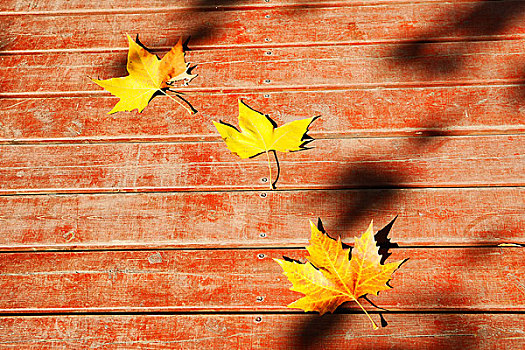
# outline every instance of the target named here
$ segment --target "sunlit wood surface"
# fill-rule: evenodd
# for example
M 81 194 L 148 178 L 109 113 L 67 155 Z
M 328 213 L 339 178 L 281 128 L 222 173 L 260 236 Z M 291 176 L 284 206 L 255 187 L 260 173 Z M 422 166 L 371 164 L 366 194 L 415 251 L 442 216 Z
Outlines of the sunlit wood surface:
M 451 0 L 177 0 L 2 0 L 0 12 L 0 348 L 37 349 L 522 349 L 525 343 L 525 11 L 525 1 Z M 327 231 L 350 245 L 372 220 L 379 229 L 398 215 L 390 236 L 401 247 L 393 249 L 392 260 L 410 258 L 394 276 L 392 289 L 370 299 L 386 311 L 366 306 L 378 324 L 382 315 L 389 325 L 375 331 L 356 305 L 345 305 L 335 314 L 321 317 L 285 307 L 302 295 L 289 290 L 290 284 L 272 258 L 306 256 L 310 220 L 321 218 Z M 127 33 L 134 36 L 161 56 L 181 37 L 188 40 L 186 58 L 199 76 L 180 90 L 199 113 L 191 115 L 167 97 L 156 96 L 144 111 L 106 114 L 118 100 L 89 80 L 126 76 Z M 310 128 L 312 150 L 279 155 L 280 174 L 276 190 L 269 190 L 266 156 L 243 160 L 229 152 L 211 122 L 220 120 L 237 125 L 237 99 L 270 116 L 277 124 L 320 115 Z

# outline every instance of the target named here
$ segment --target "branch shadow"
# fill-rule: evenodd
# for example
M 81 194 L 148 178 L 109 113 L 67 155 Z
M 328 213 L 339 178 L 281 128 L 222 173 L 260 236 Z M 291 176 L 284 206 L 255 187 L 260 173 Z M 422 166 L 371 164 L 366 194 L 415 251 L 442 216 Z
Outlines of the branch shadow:
M 217 29 L 220 25 L 220 19 L 209 15 L 209 13 L 215 13 L 225 7 L 235 5 L 241 1 L 238 0 L 199 0 L 195 5 L 194 16 L 196 16 L 198 12 L 199 22 L 196 27 L 191 29 L 189 35 L 193 42 L 202 42 L 213 38 L 217 31 Z
M 190 13 L 183 15 L 192 17 L 193 24 L 188 27 L 183 29 L 184 33 L 178 33 L 191 38 L 193 44 L 198 45 L 208 44 L 220 38 L 223 34 L 221 30 L 225 22 L 230 13 L 235 13 L 231 10 L 237 5 L 246 5 L 246 9 L 253 10 L 253 3 L 240 0 L 196 0 L 191 6 Z M 307 3 L 298 1 L 295 3 L 287 4 L 286 9 L 288 9 L 287 16 L 299 16 L 300 12 L 295 10 L 306 8 L 310 11 L 316 11 L 316 7 L 312 7 Z M 174 17 L 172 21 L 180 21 L 180 17 Z M 238 34 L 243 34 L 244 30 L 239 30 Z M 271 11 L 271 6 L 266 10 Z M 266 9 L 262 6 L 261 10 Z
M 368 215 L 370 208 L 376 208 L 394 199 L 398 191 L 402 189 L 404 183 L 415 175 L 401 171 L 404 169 L 385 169 L 378 160 L 395 159 L 396 149 L 379 159 L 366 159 L 359 165 L 348 168 L 345 174 L 339 181 L 345 186 L 355 184 L 368 189 L 378 189 L 378 191 L 357 191 L 352 203 L 347 203 L 339 220 L 333 228 L 340 232 L 345 232 L 357 222 L 361 221 L 364 216 Z M 349 316 L 343 317 L 337 313 L 345 312 L 338 309 L 333 316 L 313 316 L 306 322 L 300 325 L 301 329 L 293 340 L 296 349 L 320 349 L 328 333 L 321 330 L 340 327 L 343 320 L 348 324 Z M 450 135 L 445 129 L 447 125 L 444 123 L 438 124 L 430 122 L 417 132 L 418 136 L 413 138 L 407 146 L 414 155 L 437 151 L 442 144 L 441 137 Z M 381 257 L 382 265 L 390 255 L 390 249 L 398 247 L 397 243 L 390 242 L 389 233 L 397 217 L 376 233 L 375 237 Z M 376 305 L 366 297 L 372 306 L 387 312 L 376 312 L 376 317 L 380 317 L 381 327 L 388 326 L 388 311 Z M 459 338 L 457 347 L 473 347 L 472 338 Z M 436 295 L 431 298 L 439 299 L 442 295 Z M 395 349 L 405 349 L 402 344 Z M 380 349 L 374 346 L 368 349 Z
M 312 314 L 298 324 L 299 331 L 295 330 L 289 337 L 288 349 L 315 349 L 332 348 L 336 345 L 351 344 L 354 339 L 362 350 L 378 350 L 387 349 L 410 350 L 423 348 L 429 350 L 446 348 L 455 349 L 479 349 L 486 338 L 496 339 L 503 336 L 505 332 L 520 332 L 512 329 L 503 330 L 496 327 L 490 327 L 490 323 L 482 319 L 478 322 L 469 322 L 475 317 L 484 315 L 475 309 L 471 312 L 451 308 L 451 305 L 464 305 L 466 300 L 472 305 L 483 305 L 487 300 L 472 300 L 473 296 L 482 294 L 472 293 L 472 286 L 464 283 L 460 275 L 465 267 L 483 266 L 488 267 L 501 265 L 496 254 L 487 254 L 487 249 L 462 248 L 451 262 L 445 262 L 444 253 L 437 253 L 438 263 L 436 275 L 445 281 L 438 281 L 427 287 L 410 293 L 410 299 L 414 306 L 431 304 L 436 306 L 438 310 L 429 312 L 389 312 L 385 312 L 386 319 L 393 318 L 395 323 L 393 330 L 366 331 L 367 320 L 354 318 L 364 316 L 355 312 L 338 309 L 335 313 L 321 316 Z M 399 329 L 406 317 L 412 319 L 409 333 L 401 333 Z M 516 274 L 508 273 L 509 283 L 520 284 Z M 370 313 L 373 318 L 378 318 L 378 311 Z M 425 286 L 426 282 L 422 278 L 421 282 L 412 283 Z M 377 235 L 381 236 L 386 233 L 380 230 Z M 488 248 L 493 253 L 499 248 Z M 449 263 L 456 267 L 449 270 Z M 416 328 L 420 319 L 421 329 Z M 367 339 L 366 344 L 362 343 L 363 338 Z M 385 229 L 392 226 L 393 220 Z M 430 253 L 426 259 L 434 256 Z M 515 292 L 518 296 L 520 291 Z M 352 327 L 355 321 L 356 326 Z
M 356 191 L 351 202 L 347 202 L 342 209 L 342 213 L 335 225 L 334 230 L 341 232 L 355 231 L 355 225 L 369 215 L 371 209 L 380 210 L 385 207 L 396 198 L 399 191 L 403 189 L 405 183 L 411 179 L 414 175 L 407 172 L 401 167 L 387 167 L 382 163 L 391 159 L 396 159 L 397 150 L 393 149 L 390 153 L 378 158 L 363 159 L 357 166 L 349 167 L 340 179 L 340 183 L 346 186 L 355 186 L 372 191 Z M 450 135 L 445 124 L 427 124 L 416 132 L 417 136 L 410 138 L 410 143 L 405 147 L 410 147 L 411 157 L 415 159 L 426 153 L 438 151 L 443 142 L 442 137 Z
M 332 314 L 327 314 L 320 316 L 317 314 L 309 314 L 309 317 L 304 321 L 297 325 L 298 333 L 293 334 L 289 337 L 290 341 L 288 348 L 297 350 L 302 349 L 307 350 L 322 349 L 326 338 L 330 331 L 337 328 L 341 324 L 349 318 L 345 315 L 337 312 Z
M 347 170 L 341 180 L 342 185 L 355 184 L 365 188 L 379 189 L 372 194 L 361 192 L 344 210 L 343 220 L 335 225 L 339 231 L 346 231 L 364 216 L 369 208 L 379 203 L 390 201 L 394 198 L 404 182 L 410 179 L 410 175 L 403 172 L 386 170 L 377 162 L 379 159 L 365 159 L 363 163 Z M 431 62 L 419 59 L 432 51 L 432 44 L 440 42 L 447 37 L 448 32 L 440 27 L 421 34 L 419 38 L 407 43 L 400 44 L 393 50 L 393 56 L 403 58 L 403 64 L 407 63 L 420 67 L 422 71 L 428 71 L 434 77 L 451 74 L 463 68 L 465 48 L 463 43 L 451 44 L 448 52 L 432 53 L 437 58 Z M 507 27 L 525 8 L 525 2 L 507 2 L 503 5 L 496 1 L 482 0 L 475 6 L 471 12 L 459 18 L 452 26 L 465 37 L 481 34 L 487 36 L 502 33 Z M 293 335 L 293 348 L 302 349 L 318 349 L 323 347 L 323 341 L 329 330 L 337 327 L 344 320 L 348 320 L 348 315 L 337 313 L 319 317 L 316 313 L 298 326 L 298 332 Z M 447 132 L 443 131 L 444 125 L 430 125 L 422 127 L 421 135 L 414 139 L 414 152 L 431 152 L 439 148 L 439 144 L 435 145 L 431 142 L 437 137 L 446 136 Z M 219 16 L 202 16 L 202 20 L 189 34 L 195 43 L 205 42 L 217 36 L 220 23 Z M 237 0 L 200 0 L 197 5 L 199 13 L 221 11 L 213 7 L 222 6 L 230 6 L 236 4 Z M 455 346 L 459 348 L 471 348 L 478 345 L 477 340 L 461 336 Z M 443 295 L 436 292 L 434 296 L 426 294 L 425 298 L 439 298 Z M 400 344 L 390 348 L 402 350 L 404 346 Z M 390 242 L 385 234 L 384 238 L 393 248 L 395 244 Z M 396 150 L 392 150 L 390 156 L 395 157 Z M 464 330 L 471 330 L 467 325 Z M 386 252 L 383 261 L 388 257 Z M 525 88 L 522 94 L 525 98 Z M 368 349 L 378 349 L 376 346 Z M 436 348 L 437 345 L 428 349 Z
M 463 68 L 467 46 L 464 40 L 450 40 L 450 33 L 456 33 L 465 40 L 472 38 L 476 41 L 484 40 L 491 36 L 504 34 L 505 30 L 511 25 L 513 21 L 519 20 L 520 16 L 525 10 L 525 1 L 504 1 L 480 0 L 471 11 L 465 14 L 459 13 L 449 13 L 448 18 L 459 18 L 453 22 L 450 27 L 446 26 L 434 28 L 420 34 L 418 38 L 408 42 L 398 44 L 392 51 L 392 57 L 401 58 L 399 65 L 419 67 L 421 72 L 425 72 L 425 78 L 432 79 L 451 74 Z M 448 42 L 446 49 L 436 49 L 434 44 Z M 433 61 L 421 59 L 428 55 L 432 55 Z M 525 75 L 522 80 L 525 80 Z

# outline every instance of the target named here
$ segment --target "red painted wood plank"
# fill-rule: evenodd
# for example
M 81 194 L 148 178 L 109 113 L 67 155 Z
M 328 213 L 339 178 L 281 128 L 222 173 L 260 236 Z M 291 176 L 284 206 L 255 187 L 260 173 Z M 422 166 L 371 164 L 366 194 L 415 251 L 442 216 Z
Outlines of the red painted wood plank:
M 317 90 L 356 87 L 361 88 L 399 86 L 465 85 L 492 83 L 505 84 L 524 80 L 521 67 L 525 66 L 525 49 L 521 40 L 517 41 L 510 40 L 497 42 L 439 43 L 428 45 L 428 50 L 413 57 L 406 51 L 396 52 L 396 45 L 335 46 L 265 49 L 233 49 L 202 51 L 191 51 L 187 60 L 198 65 L 194 72 L 200 75 L 190 83 L 191 89 L 218 92 L 225 91 L 280 90 L 284 88 L 296 90 L 307 89 Z M 102 94 L 109 94 L 92 82 L 89 78 L 109 78 L 127 75 L 125 68 L 126 53 L 76 53 L 0 56 L 0 81 L 3 97 L 24 93 L 68 92 L 93 91 Z
M 0 197 L 0 250 L 139 248 L 274 246 L 306 246 L 310 235 L 308 221 L 322 218 L 325 228 L 333 235 L 349 240 L 364 230 L 373 218 L 377 230 L 398 214 L 392 233 L 393 240 L 401 245 L 494 245 L 511 242 L 525 244 L 523 233 L 525 229 L 525 188 L 481 188 L 477 189 L 437 189 L 318 191 L 274 191 L 261 198 L 261 192 L 170 193 L 48 196 L 16 196 Z
M 232 45 L 257 45 L 323 42 L 365 42 L 411 40 L 425 40 L 431 38 L 453 38 L 463 40 L 467 38 L 505 37 L 511 35 L 523 36 L 525 32 L 522 1 L 488 2 L 447 2 L 437 3 L 432 1 L 428 3 L 395 3 L 391 4 L 313 8 L 309 7 L 276 8 L 226 11 L 208 10 L 168 9 L 162 12 L 147 10 L 134 14 L 120 14 L 108 11 L 97 14 L 68 15 L 67 9 L 59 15 L 23 15 L 14 14 L 2 16 L 2 35 L 1 50 L 32 50 L 127 47 L 124 34 L 140 31 L 145 43 L 154 46 L 171 46 L 179 36 L 193 36 L 193 45 L 220 47 Z
M 0 142 L 42 142 L 53 140 L 65 142 L 108 140 L 118 141 L 133 140 L 215 140 L 217 133 L 211 122 L 222 120 L 236 125 L 238 112 L 237 100 L 242 99 L 251 106 L 268 114 L 280 125 L 290 121 L 317 115 L 321 116 L 312 127 L 311 136 L 316 137 L 414 135 L 436 132 L 451 135 L 520 132 L 525 132 L 525 111 L 522 107 L 523 95 L 522 86 L 513 86 L 480 86 L 438 87 L 427 89 L 402 88 L 331 91 L 291 91 L 284 93 L 267 92 L 236 94 L 217 94 L 188 96 L 188 100 L 201 112 L 189 117 L 183 109 L 160 97 L 154 99 L 141 114 L 135 112 L 107 115 L 118 99 L 110 97 L 59 98 L 33 99 L 0 99 L 0 110 L 4 111 L 0 125 Z
M 0 313 L 68 312 L 153 311 L 239 311 L 286 310 L 286 305 L 303 295 L 289 290 L 291 284 L 282 273 L 281 267 L 272 259 L 285 255 L 296 259 L 305 255 L 305 250 L 253 250 L 137 251 L 18 253 L 0 254 Z M 396 249 L 389 259 L 396 260 L 410 258 L 396 273 L 391 284 L 394 288 L 371 299 L 378 305 L 391 310 L 454 310 L 511 311 L 525 310 L 524 289 L 523 285 L 525 248 L 484 248 L 420 249 Z M 358 310 L 357 306 L 349 303 L 348 308 Z
M 127 12 L 134 11 L 138 12 L 150 10 L 156 10 L 185 9 L 192 10 L 200 8 L 209 10 L 218 9 L 223 11 L 236 9 L 257 8 L 264 9 L 284 6 L 289 7 L 309 8 L 314 7 L 335 7 L 392 4 L 413 3 L 413 0 L 293 0 L 239 0 L 226 2 L 219 0 L 179 0 L 175 3 L 169 0 L 150 0 L 146 4 L 141 0 L 118 1 L 114 0 L 103 0 L 95 2 L 85 2 L 81 0 L 70 0 L 66 1 L 58 0 L 4 0 L 0 5 L 0 11 L 4 12 L 13 12 L 23 14 L 30 13 L 37 14 L 49 12 L 64 12 L 73 13 L 82 11 L 91 13 L 101 11 L 116 11 Z M 449 0 L 448 2 L 458 3 L 463 2 L 476 2 L 479 0 Z M 439 2 L 443 0 L 420 0 L 418 2 Z
M 355 314 L 345 315 L 339 314 L 320 317 L 316 315 L 257 315 L 186 315 L 152 316 L 148 315 L 126 316 L 76 316 L 10 317 L 0 318 L 0 348 L 14 347 L 28 349 L 83 348 L 126 349 L 325 349 L 343 349 L 375 350 L 398 349 L 410 350 L 431 349 L 471 350 L 500 349 L 519 349 L 523 343 L 525 314 L 386 314 L 388 326 L 374 331 L 365 318 Z
M 119 191 L 150 191 L 240 189 L 264 189 L 269 187 L 267 162 L 265 156 L 243 160 L 232 154 L 222 141 L 209 143 L 105 144 L 58 145 L 0 145 L 0 181 L 2 194 Z M 281 173 L 278 186 L 282 189 L 303 188 L 399 187 L 433 187 L 502 185 L 523 186 L 525 135 L 509 136 L 444 137 L 412 138 L 362 138 L 317 140 L 310 144 L 314 149 L 298 152 L 279 154 Z

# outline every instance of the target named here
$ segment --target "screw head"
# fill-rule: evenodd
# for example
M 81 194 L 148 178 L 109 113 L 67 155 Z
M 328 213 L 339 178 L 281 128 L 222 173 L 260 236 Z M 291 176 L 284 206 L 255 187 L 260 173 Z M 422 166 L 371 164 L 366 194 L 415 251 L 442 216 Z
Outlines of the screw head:
M 255 318 L 255 322 L 258 323 L 260 323 L 262 321 L 262 317 L 258 316 Z
M 267 256 L 265 254 L 261 253 L 260 252 L 257 256 L 259 259 L 263 259 Z
M 260 233 L 259 236 L 259 237 L 264 238 L 266 237 L 266 233 L 262 232 L 264 233 Z

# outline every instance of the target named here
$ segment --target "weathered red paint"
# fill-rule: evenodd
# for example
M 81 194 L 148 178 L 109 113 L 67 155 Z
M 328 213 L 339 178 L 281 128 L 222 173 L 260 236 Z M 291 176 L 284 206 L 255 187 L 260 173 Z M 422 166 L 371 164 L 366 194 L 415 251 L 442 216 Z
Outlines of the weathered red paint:
M 165 191 L 188 190 L 265 189 L 269 186 L 260 180 L 269 176 L 265 157 L 242 160 L 228 151 L 225 144 L 221 141 L 209 143 L 194 142 L 188 143 L 126 143 L 63 145 L 8 145 L 0 146 L 2 161 L 0 168 L 0 182 L 4 184 L 0 192 L 4 194 L 31 193 L 76 193 L 128 191 Z M 311 145 L 316 149 L 297 152 L 279 154 L 281 171 L 278 188 L 285 189 L 374 187 L 485 186 L 489 185 L 508 186 L 523 186 L 525 140 L 522 135 L 510 136 L 490 136 L 469 137 L 369 138 L 351 138 L 315 140 Z
M 410 44 L 387 44 L 318 46 L 265 48 L 227 48 L 219 50 L 202 50 L 189 52 L 186 60 L 198 66 L 193 72 L 199 74 L 184 91 L 225 92 L 240 92 L 288 90 L 315 90 L 424 87 L 466 85 L 503 85 L 524 82 L 522 71 L 516 69 L 524 64 L 523 55 L 525 51 L 521 40 L 431 43 L 421 48 L 422 52 L 410 53 Z M 20 95 L 37 97 L 53 94 L 96 92 L 105 95 L 110 95 L 91 81 L 89 77 L 104 79 L 127 75 L 123 62 L 126 58 L 126 52 L 39 52 L 28 55 L 1 55 L 0 82 L 3 87 L 2 96 L 9 97 Z M 451 64 L 450 71 L 444 71 L 443 67 Z M 16 78 L 24 75 L 24 80 Z
M 417 350 L 424 349 L 480 350 L 499 349 L 519 349 L 523 343 L 522 335 L 525 330 L 525 315 L 521 314 L 384 314 L 389 326 L 374 331 L 368 320 L 362 314 L 317 315 L 272 315 L 264 314 L 242 315 L 167 315 L 153 316 L 149 315 L 89 316 L 60 316 L 0 318 L 0 348 L 46 349 L 68 348 L 83 349 L 190 349 L 194 350 L 203 349 L 335 349 L 383 350 L 392 349 Z M 371 316 L 379 322 L 378 315 Z
M 359 0 L 243 0 L 235 1 L 103 0 L 95 2 L 76 0 L 5 0 L 0 5 L 0 144 L 0 313 L 0 347 L 38 349 L 72 348 L 245 349 L 518 349 L 524 341 L 523 247 L 493 247 L 501 243 L 524 243 L 524 66 L 524 6 L 521 1 Z M 402 245 L 390 259 L 411 258 L 394 276 L 391 289 L 373 300 L 395 312 L 385 315 L 391 325 L 374 332 L 365 316 L 351 303 L 342 310 L 351 314 L 319 317 L 284 308 L 298 297 L 272 258 L 284 255 L 296 258 L 306 255 L 302 247 L 308 242 L 308 221 L 321 217 L 327 230 L 349 242 L 374 218 L 377 229 L 395 216 L 399 215 L 391 238 Z M 191 36 L 187 60 L 196 64 L 199 77 L 181 89 L 199 113 L 191 116 L 169 99 L 156 97 L 143 113 L 106 114 L 117 101 L 88 79 L 125 76 L 126 34 L 140 33 L 141 41 L 161 54 L 181 37 Z M 266 159 L 241 160 L 228 152 L 210 121 L 221 119 L 236 125 L 238 98 L 282 123 L 317 115 L 322 116 L 311 127 L 314 150 L 280 155 L 281 173 L 277 191 L 268 191 Z
M 525 189 L 517 187 L 508 188 L 432 189 L 301 191 L 199 192 L 75 195 L 0 196 L 0 250 L 16 250 L 134 248 L 229 247 L 258 246 L 277 247 L 306 245 L 310 236 L 308 220 L 316 220 L 320 217 L 329 233 L 349 240 L 364 231 L 372 218 L 377 229 L 399 214 L 392 231 L 392 240 L 402 245 L 495 245 L 505 242 L 525 243 L 523 232 L 525 228 Z
M 141 2 L 134 0 L 129 4 L 122 0 L 109 3 L 105 1 L 100 6 L 82 3 L 82 7 L 98 7 L 97 11 L 86 10 L 69 14 L 67 5 L 59 6 L 62 11 L 58 17 L 54 12 L 32 14 L 23 12 L 1 16 L 7 30 L 1 49 L 5 51 L 93 48 L 100 49 L 127 48 L 124 34 L 140 34 L 143 42 L 153 47 L 165 46 L 171 47 L 179 36 L 193 36 L 192 45 L 219 48 L 235 45 L 251 46 L 296 45 L 324 43 L 361 43 L 411 41 L 437 39 L 468 40 L 515 37 L 522 38 L 525 31 L 522 8 L 517 1 L 489 2 L 480 6 L 479 1 L 465 1 L 439 2 L 434 0 L 422 2 L 392 1 L 337 1 L 332 4 L 315 1 L 322 6 L 285 6 L 220 9 L 221 1 L 199 1 L 203 5 L 210 4 L 208 8 L 177 8 L 177 3 Z M 249 3 L 256 5 L 269 5 L 261 0 Z M 41 6 L 57 11 L 53 0 L 49 6 Z M 132 9 L 133 3 L 140 8 Z M 82 1 L 75 0 L 76 5 Z M 499 25 L 495 30 L 490 29 Z
M 299 298 L 302 294 L 290 291 L 291 284 L 282 273 L 282 269 L 273 259 L 284 255 L 298 259 L 305 256 L 305 250 L 251 249 L 228 250 L 185 250 L 78 252 L 9 253 L 0 255 L 0 284 L 4 292 L 0 296 L 0 313 L 51 312 L 65 313 L 74 312 L 145 311 L 149 312 L 176 311 L 194 312 L 199 311 L 287 311 L 286 305 Z M 525 253 L 523 248 L 426 248 L 396 249 L 390 257 L 392 261 L 410 258 L 394 275 L 390 284 L 395 288 L 370 297 L 377 304 L 390 310 L 408 311 L 412 310 L 521 311 L 525 309 L 522 280 L 525 270 L 522 263 Z M 350 302 L 346 307 L 356 311 L 360 308 Z M 263 301 L 258 301 L 257 296 L 263 296 Z
M 167 99 L 159 96 L 154 99 L 142 113 L 135 112 L 115 115 L 106 114 L 119 99 L 113 97 L 29 98 L 10 98 L 0 99 L 0 108 L 3 112 L 0 130 L 0 142 L 22 141 L 27 142 L 72 142 L 87 141 L 91 142 L 132 141 L 196 141 L 217 139 L 217 132 L 210 121 L 222 120 L 236 125 L 238 112 L 237 100 L 241 99 L 254 108 L 268 114 L 280 125 L 293 120 L 314 116 L 320 116 L 311 127 L 310 134 L 314 137 L 399 136 L 412 136 L 436 134 L 455 135 L 497 133 L 522 133 L 525 129 L 525 112 L 521 106 L 523 91 L 520 85 L 502 86 L 456 86 L 427 89 L 408 88 L 362 89 L 349 89 L 338 91 L 307 91 L 271 92 L 267 91 L 250 93 L 191 95 L 186 97 L 199 112 L 189 118 L 186 111 Z

